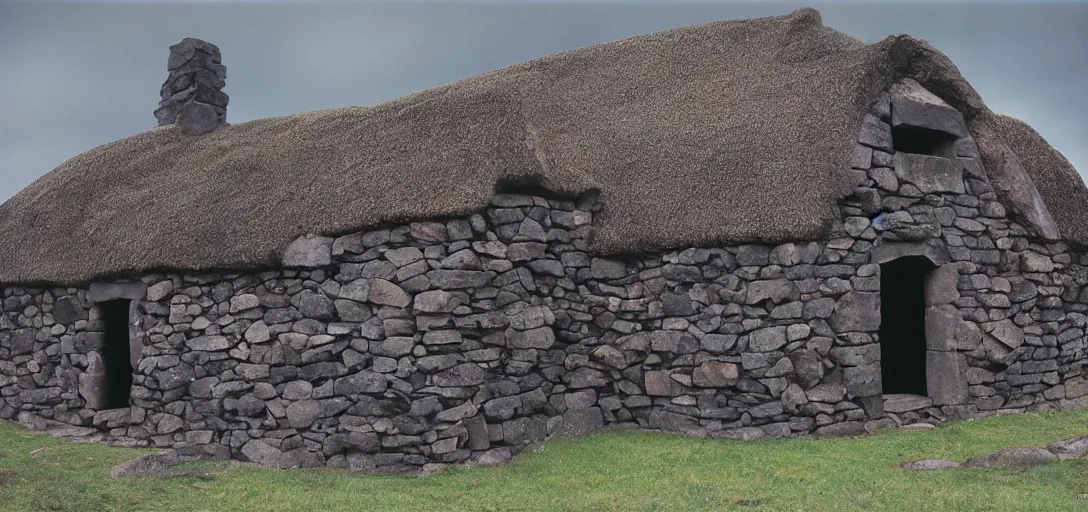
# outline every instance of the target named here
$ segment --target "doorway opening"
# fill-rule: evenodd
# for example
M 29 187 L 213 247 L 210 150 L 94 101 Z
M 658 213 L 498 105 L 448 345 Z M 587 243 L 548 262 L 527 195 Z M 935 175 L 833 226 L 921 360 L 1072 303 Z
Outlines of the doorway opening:
M 133 370 L 131 362 L 130 341 L 130 316 L 131 300 L 122 299 L 103 302 L 98 304 L 101 312 L 101 318 L 105 327 L 105 337 L 101 352 L 106 374 L 105 399 L 105 409 L 112 409 L 129 407 Z
M 925 256 L 906 256 L 881 264 L 880 299 L 881 322 L 879 330 L 883 394 L 898 394 L 927 395 L 926 369 L 925 305 L 925 277 L 937 267 Z

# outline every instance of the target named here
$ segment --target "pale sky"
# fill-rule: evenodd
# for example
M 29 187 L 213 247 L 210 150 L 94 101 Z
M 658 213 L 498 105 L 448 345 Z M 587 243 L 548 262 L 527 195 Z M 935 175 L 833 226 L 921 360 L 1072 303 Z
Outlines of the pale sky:
M 228 120 L 233 123 L 311 110 L 378 103 L 444 83 L 560 51 L 655 31 L 720 20 L 784 14 L 806 4 L 821 10 L 825 24 L 873 43 L 895 32 L 926 39 L 952 59 L 992 109 L 1026 120 L 1083 173 L 1088 171 L 1088 2 L 921 3 L 755 2 L 551 2 L 407 2 L 391 3 L 152 1 L 107 3 L 0 0 L 0 202 L 65 160 L 89 149 L 154 127 L 159 88 L 166 77 L 167 47 L 190 35 L 219 45 L 227 68 Z

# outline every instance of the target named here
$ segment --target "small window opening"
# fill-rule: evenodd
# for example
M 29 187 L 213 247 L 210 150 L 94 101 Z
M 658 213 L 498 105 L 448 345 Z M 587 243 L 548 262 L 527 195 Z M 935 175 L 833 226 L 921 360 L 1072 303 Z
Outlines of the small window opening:
M 897 152 L 920 154 L 950 158 L 954 156 L 954 144 L 957 139 L 954 135 L 944 132 L 927 128 L 907 125 L 900 125 L 892 128 L 893 149 Z
M 900 394 L 927 395 L 926 370 L 925 305 L 924 277 L 937 267 L 925 256 L 907 256 L 880 265 L 881 271 L 880 283 L 881 287 L 881 323 L 879 331 L 880 341 L 883 394 Z
M 112 300 L 99 304 L 105 328 L 105 337 L 102 349 L 102 357 L 106 372 L 105 408 L 110 409 L 128 407 L 131 393 L 133 367 L 131 363 L 130 340 L 130 316 L 131 300 Z

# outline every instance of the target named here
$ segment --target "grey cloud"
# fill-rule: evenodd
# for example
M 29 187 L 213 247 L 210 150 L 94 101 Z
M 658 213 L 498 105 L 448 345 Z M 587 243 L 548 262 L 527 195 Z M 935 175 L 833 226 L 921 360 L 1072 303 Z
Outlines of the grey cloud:
M 227 119 L 236 122 L 309 110 L 378 103 L 433 86 L 560 51 L 654 31 L 724 19 L 783 14 L 808 3 L 602 3 L 454 2 L 393 4 L 193 2 L 67 3 L 5 3 L 0 0 L 0 118 L 0 202 L 70 157 L 96 146 L 152 128 L 159 87 L 166 76 L 167 47 L 190 35 L 220 45 L 229 74 L 225 91 L 232 96 Z M 1088 102 L 1084 101 L 1083 84 L 1087 82 L 1088 4 L 879 4 L 816 4 L 828 25 L 873 42 L 893 33 L 908 33 L 928 40 L 951 57 L 992 108 L 1026 120 L 1083 172 L 1088 169 Z

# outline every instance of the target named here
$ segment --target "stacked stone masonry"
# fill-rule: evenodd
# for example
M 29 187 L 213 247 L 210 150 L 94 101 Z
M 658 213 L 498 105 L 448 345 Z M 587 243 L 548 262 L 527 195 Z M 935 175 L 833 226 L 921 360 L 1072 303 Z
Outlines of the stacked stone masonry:
M 230 97 L 221 91 L 225 87 L 226 69 L 222 62 L 220 49 L 216 46 L 198 39 L 186 38 L 179 43 L 170 47 L 171 52 L 168 61 L 169 74 L 160 91 L 161 100 L 155 113 L 159 126 L 177 124 L 180 130 L 187 135 L 204 135 L 226 124 L 226 108 Z
M 1088 259 L 1059 243 L 1039 243 L 1007 215 L 983 173 L 976 148 L 964 129 L 946 157 L 893 152 L 894 96 L 878 103 L 865 121 L 853 163 L 859 188 L 841 203 L 841 220 L 825 242 L 728 246 L 604 258 L 588 252 L 597 205 L 591 201 L 499 193 L 484 212 L 440 222 L 418 222 L 338 237 L 302 236 L 284 254 L 285 271 L 148 275 L 126 284 L 50 289 L 5 287 L 0 322 L 0 417 L 94 427 L 111 443 L 172 448 L 191 455 L 244 459 L 275 467 L 327 466 L 387 470 L 441 463 L 497 463 L 557 435 L 582 435 L 608 425 L 747 439 L 812 434 L 858 434 L 888 426 L 1085 405 L 1088 381 L 1083 374 Z M 880 361 L 880 263 L 905 255 L 926 255 L 937 267 L 928 277 L 926 308 L 928 396 L 883 397 Z M 102 322 L 98 299 L 132 297 L 134 379 L 129 408 L 100 409 Z

